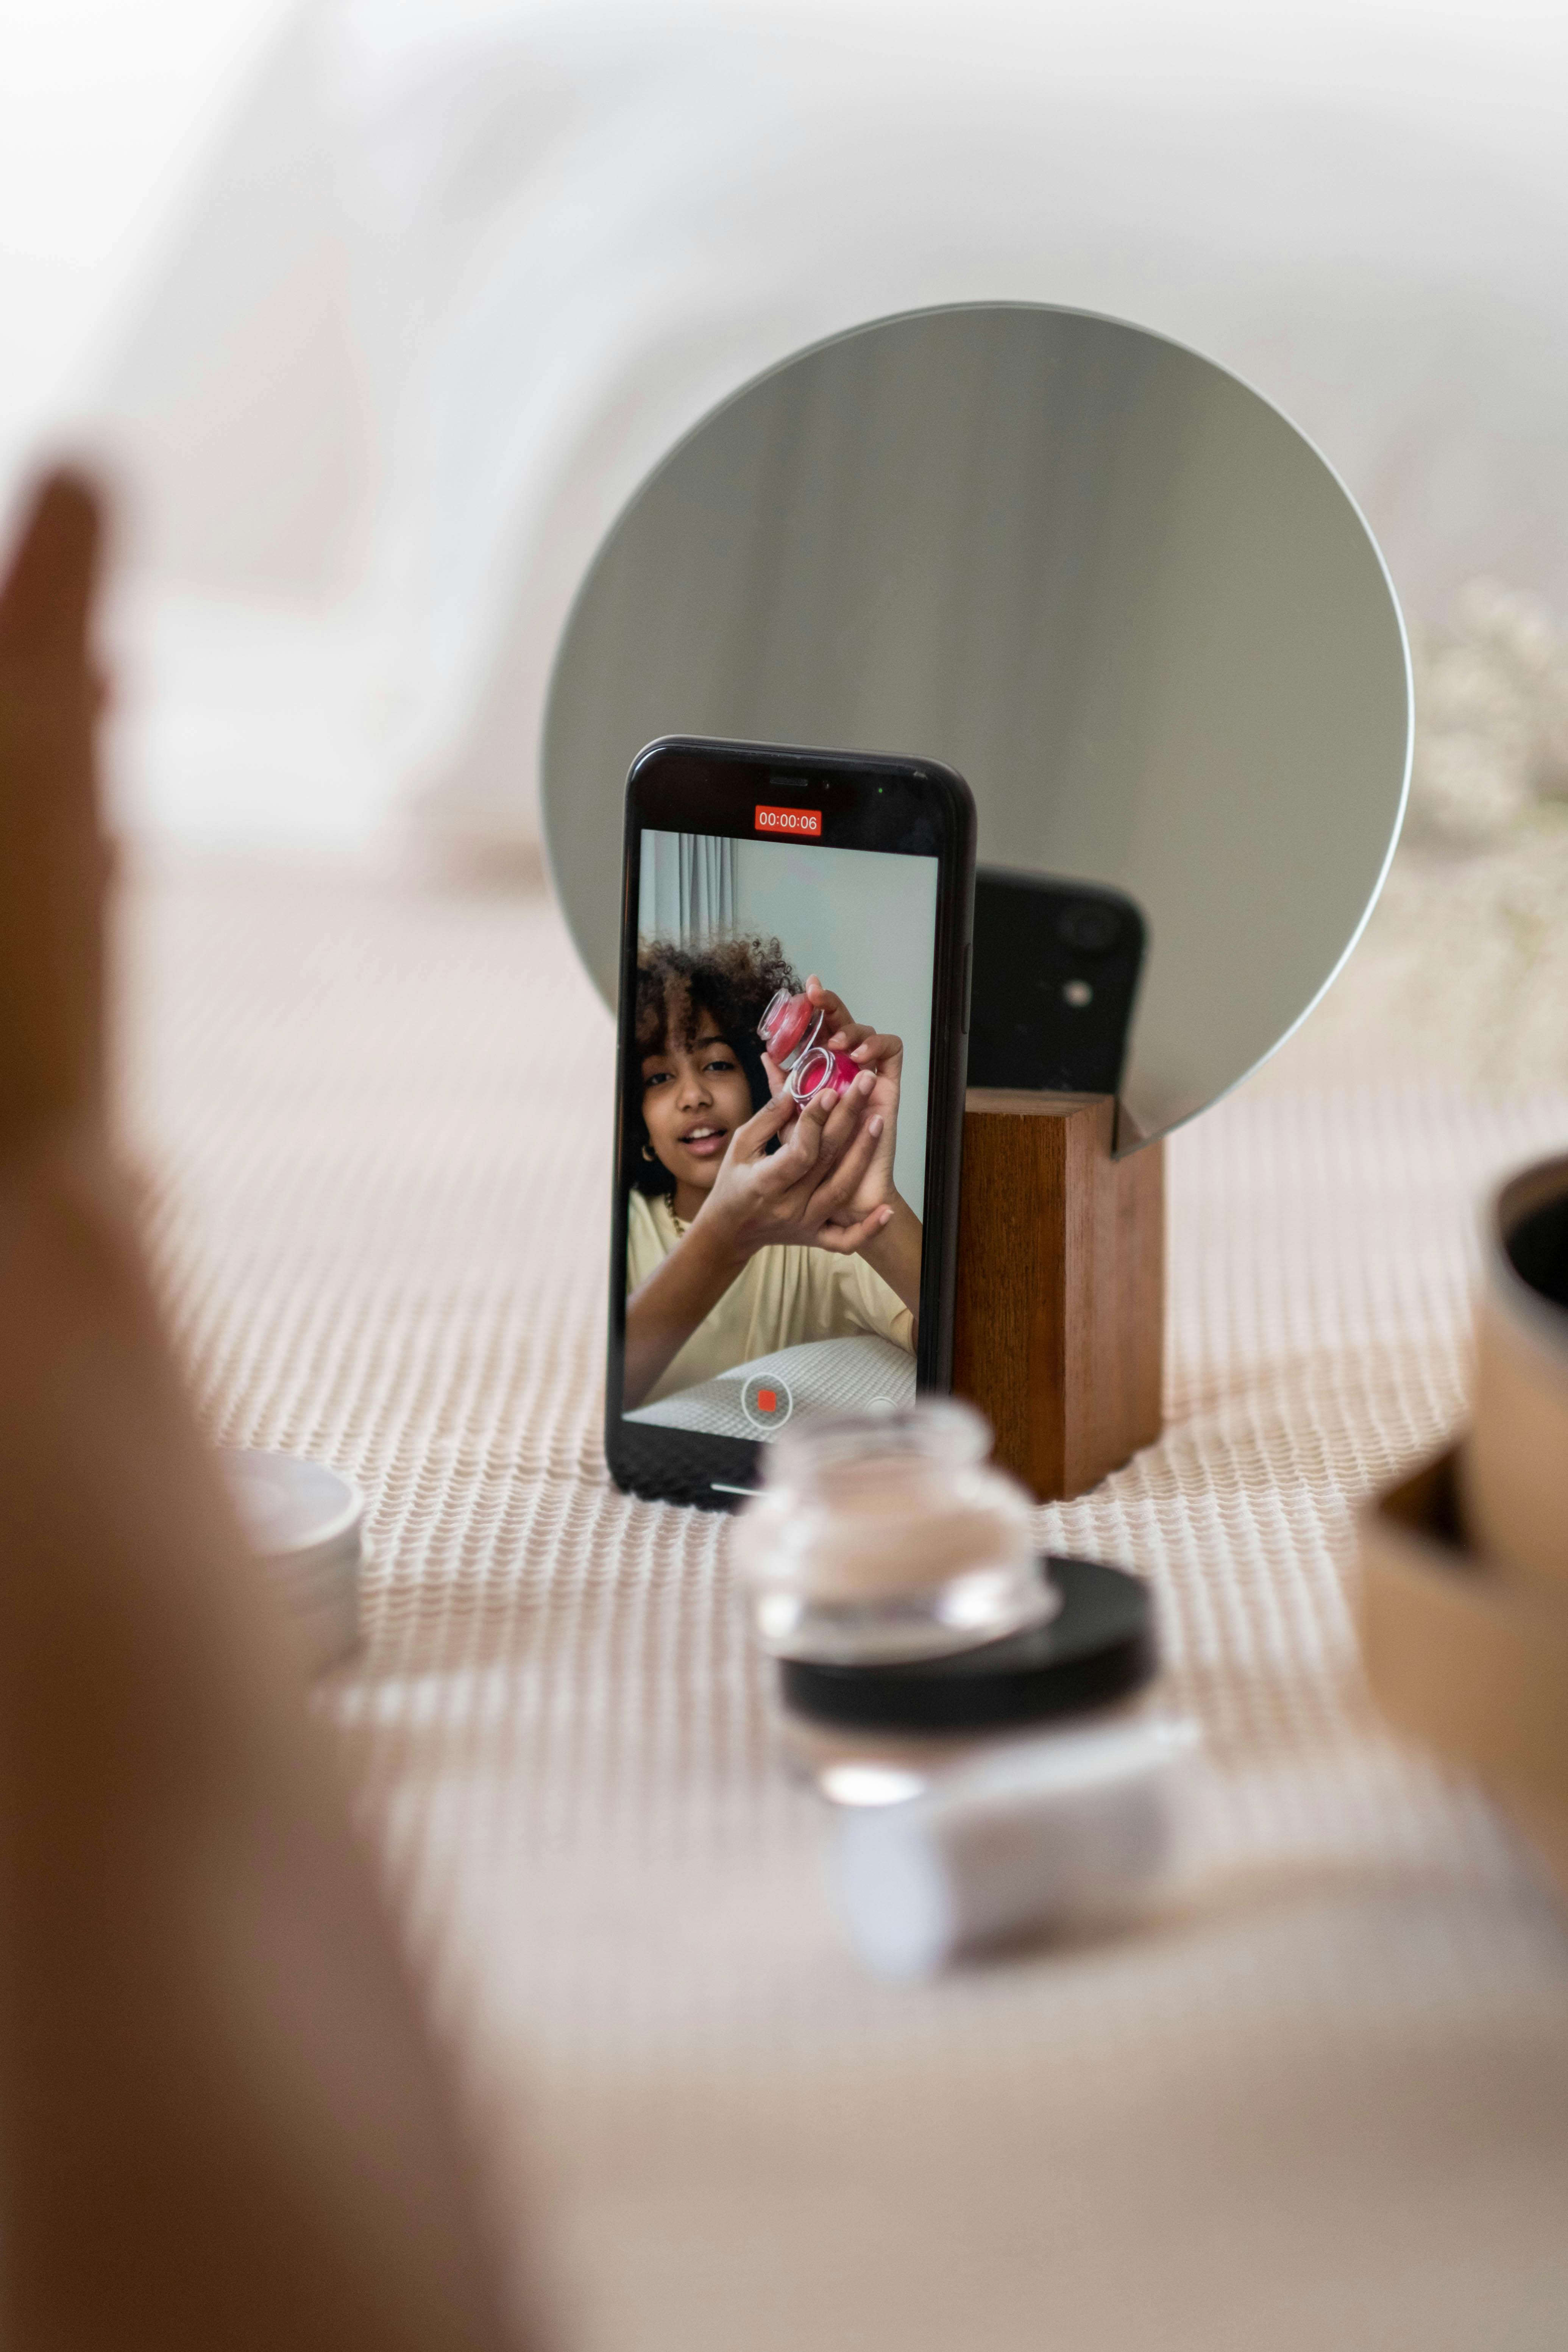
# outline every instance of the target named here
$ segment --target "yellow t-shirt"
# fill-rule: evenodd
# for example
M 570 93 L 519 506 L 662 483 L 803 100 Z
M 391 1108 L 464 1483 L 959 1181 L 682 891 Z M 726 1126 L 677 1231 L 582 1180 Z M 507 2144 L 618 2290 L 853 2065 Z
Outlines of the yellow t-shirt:
M 652 1403 L 745 1362 L 796 1343 L 868 1333 L 887 1339 L 913 1354 L 914 1318 L 888 1284 L 858 1255 L 840 1255 L 802 1244 L 772 1244 L 758 1251 L 676 1355 L 643 1402 Z M 656 1269 L 689 1228 L 675 1217 L 668 1196 L 647 1196 L 635 1190 L 629 1195 L 626 1280 L 628 1296 Z

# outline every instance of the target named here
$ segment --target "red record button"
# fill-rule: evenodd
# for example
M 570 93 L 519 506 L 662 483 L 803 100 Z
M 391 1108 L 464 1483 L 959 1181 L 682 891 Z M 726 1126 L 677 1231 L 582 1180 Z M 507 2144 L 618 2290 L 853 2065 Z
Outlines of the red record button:
M 791 1417 L 794 1401 L 787 1383 L 780 1375 L 775 1373 L 752 1373 L 743 1385 L 741 1402 L 745 1419 L 760 1435 L 768 1435 L 782 1428 Z

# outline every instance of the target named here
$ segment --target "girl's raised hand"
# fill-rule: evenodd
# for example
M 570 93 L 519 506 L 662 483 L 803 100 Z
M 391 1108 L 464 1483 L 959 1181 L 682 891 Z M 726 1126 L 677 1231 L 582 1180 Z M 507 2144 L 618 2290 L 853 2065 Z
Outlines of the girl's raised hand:
M 882 1139 L 883 1120 L 868 1108 L 875 1077 L 867 1071 L 843 1097 L 819 1097 L 801 1109 L 787 1093 L 781 1093 L 734 1132 L 697 1222 L 717 1228 L 726 1243 L 742 1259 L 773 1244 L 819 1245 L 841 1254 L 857 1250 L 888 1221 L 880 1199 L 855 1209 Z M 774 1135 L 783 1138 L 776 1152 L 766 1150 Z

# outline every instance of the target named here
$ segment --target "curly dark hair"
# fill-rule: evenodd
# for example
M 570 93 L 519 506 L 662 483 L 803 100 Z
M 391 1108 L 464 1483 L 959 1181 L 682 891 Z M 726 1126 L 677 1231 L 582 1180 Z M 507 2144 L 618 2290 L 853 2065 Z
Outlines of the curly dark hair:
M 775 937 L 741 936 L 693 950 L 658 940 L 642 945 L 637 957 L 634 1051 L 628 1061 L 623 1134 L 623 1181 L 649 1196 L 673 1193 L 676 1180 L 658 1160 L 643 1156 L 649 1139 L 642 1113 L 642 1058 L 694 1041 L 700 1015 L 709 1015 L 736 1056 L 747 1078 L 753 1111 L 770 1099 L 757 1025 L 769 1001 L 781 986 L 797 993 L 802 984 Z

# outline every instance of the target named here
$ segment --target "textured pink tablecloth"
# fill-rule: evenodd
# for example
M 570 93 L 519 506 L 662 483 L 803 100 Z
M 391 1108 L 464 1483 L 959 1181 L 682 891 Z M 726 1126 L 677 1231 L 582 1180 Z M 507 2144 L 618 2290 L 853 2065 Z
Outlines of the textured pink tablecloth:
M 1040 1513 L 1041 1542 L 1125 1562 L 1156 1586 L 1174 1698 L 1202 1717 L 1215 1765 L 1196 1823 L 1194 1891 L 1144 1930 L 904 1988 L 866 1978 L 841 1948 L 818 1885 L 816 1808 L 784 1779 L 730 1592 L 726 1521 L 628 1500 L 608 1485 L 598 1444 L 613 1033 L 543 897 L 443 894 L 344 876 L 148 876 L 128 907 L 130 1123 L 156 1179 L 155 1229 L 205 1417 L 222 1440 L 308 1449 L 363 1480 L 374 1510 L 366 1655 L 324 1690 L 496 2155 L 499 2194 L 530 2209 L 572 2341 L 609 2352 L 1557 2352 L 1568 2339 L 1568 1939 L 1560 1914 L 1481 1800 L 1385 1742 L 1357 1688 L 1347 1594 L 1354 1502 L 1437 1440 L 1460 1413 L 1476 1201 L 1491 1176 L 1568 1136 L 1568 1090 L 1490 1096 L 1386 1019 L 1357 971 L 1268 1069 L 1172 1143 L 1168 1436 L 1089 1499 Z

